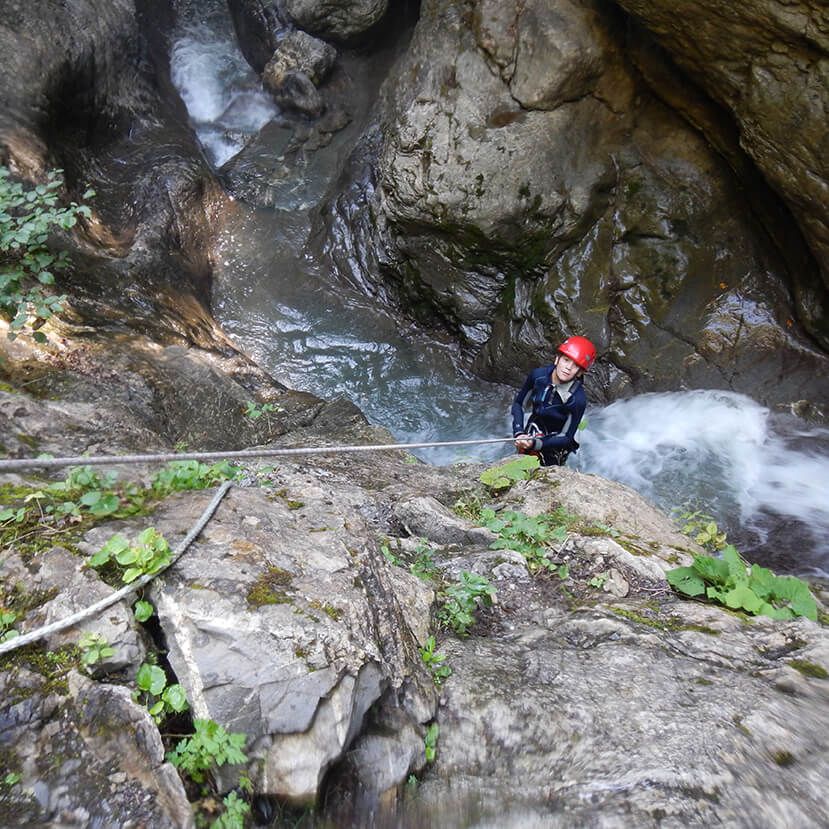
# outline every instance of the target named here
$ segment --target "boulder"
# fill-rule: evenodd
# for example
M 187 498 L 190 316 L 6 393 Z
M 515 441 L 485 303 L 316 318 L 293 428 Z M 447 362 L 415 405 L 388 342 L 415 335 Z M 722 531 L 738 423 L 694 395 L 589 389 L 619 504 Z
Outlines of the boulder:
M 282 0 L 282 7 L 287 17 L 299 27 L 317 36 L 339 41 L 346 41 L 364 33 L 378 22 L 383 17 L 389 0 Z
M 401 734 L 418 733 L 434 712 L 435 690 L 419 659 L 413 630 L 427 630 L 432 591 L 411 575 L 391 571 L 359 513 L 347 501 L 305 479 L 301 487 L 298 476 L 270 496 L 259 490 L 232 489 L 201 537 L 172 572 L 155 582 L 150 593 L 168 644 L 170 665 L 186 690 L 195 716 L 214 718 L 228 730 L 247 733 L 250 756 L 258 761 L 254 781 L 258 791 L 297 803 L 315 802 L 326 772 L 342 758 L 365 728 L 371 710 L 390 706 L 404 713 Z M 173 500 L 156 513 L 155 526 L 172 542 L 184 523 L 194 520 L 204 501 L 190 496 Z M 407 737 L 394 752 L 395 736 L 384 743 L 394 756 L 389 762 L 388 786 L 397 785 L 423 761 Z M 372 766 L 379 762 L 374 751 L 366 755 Z
M 87 0 L 67 6 L 39 0 L 30 3 L 10 0 L 0 23 L 0 48 L 10 56 L 0 67 L 0 156 L 14 175 L 40 185 L 51 167 L 65 170 L 65 202 L 78 201 L 90 184 L 97 193 L 90 203 L 93 215 L 54 240 L 72 252 L 73 267 L 61 275 L 61 288 L 70 295 L 73 311 L 87 323 L 154 333 L 160 338 L 181 338 L 209 347 L 228 347 L 210 317 L 210 245 L 227 202 L 195 141 L 182 102 L 170 83 L 167 47 L 157 27 L 169 21 L 169 9 L 156 8 L 157 14 L 140 15 L 133 0 Z
M 302 31 L 294 31 L 287 34 L 280 40 L 272 57 L 263 70 L 262 77 L 263 83 L 282 107 L 295 110 L 312 117 L 320 115 L 325 105 L 316 89 L 324 80 L 332 68 L 337 54 L 334 47 Z

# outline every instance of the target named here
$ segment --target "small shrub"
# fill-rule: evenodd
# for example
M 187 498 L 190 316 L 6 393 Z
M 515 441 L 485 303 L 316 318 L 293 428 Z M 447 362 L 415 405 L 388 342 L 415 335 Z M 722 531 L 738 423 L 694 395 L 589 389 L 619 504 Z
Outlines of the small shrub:
M 445 654 L 436 651 L 436 642 L 434 636 L 429 636 L 425 646 L 419 649 L 420 655 L 425 665 L 429 668 L 436 686 L 440 687 L 445 679 L 452 675 L 452 668 L 445 664 Z
M 210 823 L 210 829 L 244 829 L 246 816 L 250 813 L 250 805 L 235 792 L 232 791 L 224 797 L 222 802 L 224 809 L 223 813 L 215 820 Z
M 493 492 L 502 492 L 510 488 L 518 481 L 530 479 L 535 470 L 540 467 L 540 462 L 537 457 L 530 455 L 520 455 L 507 462 L 489 468 L 481 474 L 479 480 Z
M 62 185 L 62 170 L 48 172 L 46 183 L 32 187 L 13 181 L 8 167 L 0 166 L 0 315 L 10 320 L 9 338 L 13 339 L 28 327 L 37 342 L 46 342 L 46 336 L 36 329 L 55 314 L 63 310 L 66 296 L 54 292 L 55 274 L 69 266 L 67 252 L 53 253 L 47 246 L 49 234 L 56 228 L 71 229 L 77 222 L 79 216 L 91 217 L 91 209 L 72 201 L 68 207 L 58 206 L 58 192 Z M 91 198 L 95 193 L 91 189 L 84 192 L 83 199 Z
M 208 719 L 195 719 L 194 724 L 194 734 L 179 741 L 173 751 L 167 753 L 167 759 L 182 772 L 198 783 L 204 783 L 207 777 L 214 769 L 227 764 L 239 764 L 247 762 L 247 757 L 243 751 L 247 738 L 244 733 L 229 733 L 216 722 Z
M 475 613 L 479 604 L 491 605 L 495 598 L 495 589 L 485 577 L 465 571 L 460 574 L 458 581 L 448 587 L 443 595 L 443 605 L 438 614 L 438 618 L 441 623 L 454 631 L 460 636 L 466 636 L 475 621 Z
M 425 756 L 427 762 L 432 763 L 436 758 L 438 740 L 440 731 L 439 726 L 435 721 L 427 727 L 424 740 Z
M 171 461 L 152 478 L 151 488 L 156 497 L 163 497 L 173 492 L 204 489 L 213 486 L 225 480 L 233 480 L 241 470 L 228 461 L 223 461 L 210 465 L 204 464 L 196 460 Z
M 180 684 L 167 684 L 167 678 L 163 669 L 159 666 L 148 662 L 142 664 L 136 676 L 138 691 L 134 693 L 134 698 L 146 705 L 155 722 L 159 723 L 172 713 L 181 713 L 189 708 L 184 690 Z
M 723 549 L 722 558 L 696 555 L 691 567 L 680 567 L 667 571 L 666 576 L 668 581 L 677 592 L 693 598 L 705 598 L 728 607 L 751 614 L 763 615 L 776 619 L 789 619 L 798 616 L 805 616 L 813 621 L 817 621 L 817 605 L 806 583 L 795 576 L 778 576 L 768 569 L 756 564 L 748 567 L 732 544 Z
M 119 533 L 112 536 L 97 553 L 89 559 L 89 565 L 94 568 L 99 568 L 113 560 L 123 568 L 122 579 L 124 583 L 130 583 L 142 576 L 156 573 L 168 566 L 171 560 L 172 553 L 166 541 L 154 528 L 150 527 L 141 532 L 135 545 L 131 545 L 124 535 Z
M 481 516 L 482 524 L 500 537 L 490 545 L 494 549 L 508 549 L 519 553 L 524 557 L 531 572 L 543 569 L 558 571 L 559 567 L 551 562 L 547 555 L 547 545 L 566 540 L 568 530 L 563 526 L 553 526 L 553 518 L 545 515 L 531 517 L 519 512 L 506 511 L 496 514 L 492 509 L 483 509 Z
M 114 656 L 115 650 L 109 644 L 105 638 L 100 634 L 87 632 L 82 635 L 79 641 L 78 646 L 81 652 L 81 663 L 86 667 L 90 667 L 110 657 Z

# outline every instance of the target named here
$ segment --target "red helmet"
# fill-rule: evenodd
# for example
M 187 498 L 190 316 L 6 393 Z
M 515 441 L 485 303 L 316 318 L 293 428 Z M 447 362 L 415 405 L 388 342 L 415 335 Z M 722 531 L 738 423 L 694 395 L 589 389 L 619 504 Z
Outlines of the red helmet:
M 584 337 L 578 336 L 570 336 L 557 349 L 558 353 L 564 354 L 570 358 L 582 369 L 586 371 L 591 367 L 596 357 L 596 349 L 592 342 Z

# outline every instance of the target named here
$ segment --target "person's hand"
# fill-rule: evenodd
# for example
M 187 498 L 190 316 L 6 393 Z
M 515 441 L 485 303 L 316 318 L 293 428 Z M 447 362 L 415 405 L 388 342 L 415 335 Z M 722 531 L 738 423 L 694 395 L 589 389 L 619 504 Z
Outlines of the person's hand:
M 515 436 L 514 443 L 517 450 L 521 452 L 526 451 L 532 448 L 534 444 L 534 439 L 526 434 L 522 434 Z

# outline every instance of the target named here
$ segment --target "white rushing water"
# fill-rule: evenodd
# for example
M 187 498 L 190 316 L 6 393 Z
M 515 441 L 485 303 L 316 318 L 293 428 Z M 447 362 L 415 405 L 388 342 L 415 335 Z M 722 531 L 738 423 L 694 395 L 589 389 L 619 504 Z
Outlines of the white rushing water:
M 198 138 L 212 164 L 218 168 L 241 150 L 249 138 L 255 134 L 278 113 L 278 108 L 270 95 L 264 91 L 258 77 L 238 50 L 227 13 L 215 13 L 197 21 L 184 21 L 177 33 L 171 53 L 171 77 L 186 106 Z
M 588 427 L 581 435 L 582 448 L 576 465 L 583 470 L 624 482 L 668 510 L 689 511 L 698 509 L 711 514 L 721 526 L 743 537 L 742 544 L 758 549 L 771 542 L 776 548 L 791 542 L 787 556 L 800 562 L 803 570 L 827 574 L 829 564 L 829 429 L 808 425 L 791 416 L 776 415 L 744 395 L 724 391 L 700 390 L 642 395 L 588 413 Z
M 329 399 L 342 394 L 353 400 L 372 422 L 388 427 L 401 442 L 497 437 L 510 434 L 509 407 L 514 389 L 485 383 L 458 369 L 451 350 L 426 338 L 401 332 L 397 323 L 356 296 L 351 300 L 332 292 L 318 266 L 302 254 L 310 221 L 294 209 L 254 211 L 239 205 L 220 242 L 216 278 L 216 315 L 234 339 L 282 382 Z M 748 555 L 784 570 L 829 574 L 829 431 L 771 412 L 743 395 L 705 390 L 645 395 L 588 410 L 586 429 L 578 434 L 582 448 L 569 465 L 626 483 L 666 510 L 709 512 Z M 206 21 L 203 16 L 183 24 L 173 50 L 173 76 L 212 163 L 219 166 L 277 111 L 234 45 L 225 10 Z M 445 463 L 472 459 L 491 460 L 508 455 L 510 449 L 489 447 L 462 453 L 449 449 L 419 453 L 428 462 Z M 307 173 L 312 184 L 327 185 L 310 164 Z M 549 361 L 550 355 L 539 355 L 539 363 Z M 513 378 L 516 389 L 524 377 Z

